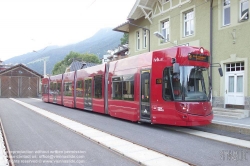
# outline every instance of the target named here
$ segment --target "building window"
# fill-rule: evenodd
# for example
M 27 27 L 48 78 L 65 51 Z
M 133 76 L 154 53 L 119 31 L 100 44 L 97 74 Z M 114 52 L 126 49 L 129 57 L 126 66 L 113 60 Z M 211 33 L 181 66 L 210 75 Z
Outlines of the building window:
M 189 36 L 194 34 L 194 11 L 192 10 L 189 11 L 184 13 L 184 37 Z
M 229 25 L 230 23 L 230 0 L 223 0 L 223 26 Z
M 249 16 L 249 0 L 240 0 L 240 21 L 248 20 Z
M 169 20 L 164 20 L 166 21 L 161 22 L 161 32 L 164 38 L 165 38 L 164 41 L 165 42 L 169 41 Z
M 101 99 L 102 97 L 102 76 L 100 75 L 96 76 L 94 78 L 94 97 L 97 98 Z
M 147 46 L 147 30 L 144 29 L 143 32 L 143 48 L 146 48 Z
M 226 64 L 226 72 L 242 71 L 244 71 L 244 62 L 237 62 L 239 63 L 234 63 Z
M 136 33 L 136 44 L 137 46 L 136 45 L 137 50 L 140 50 L 140 32 L 138 30 Z

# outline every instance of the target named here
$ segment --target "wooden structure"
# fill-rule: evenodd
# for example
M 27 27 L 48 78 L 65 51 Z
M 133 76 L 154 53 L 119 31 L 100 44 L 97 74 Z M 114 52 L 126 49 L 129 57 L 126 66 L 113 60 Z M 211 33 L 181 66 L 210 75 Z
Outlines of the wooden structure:
M 2 71 L 0 71 L 0 97 L 3 98 L 8 98 L 10 97 L 17 98 L 38 97 L 39 93 L 41 78 L 43 78 L 43 76 L 36 72 L 21 64 L 19 64 Z

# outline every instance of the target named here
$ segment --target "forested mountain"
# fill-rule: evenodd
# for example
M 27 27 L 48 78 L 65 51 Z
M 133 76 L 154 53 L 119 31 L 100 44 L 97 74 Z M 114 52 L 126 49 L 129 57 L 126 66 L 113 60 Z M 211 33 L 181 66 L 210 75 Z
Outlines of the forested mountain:
M 47 74 L 51 74 L 51 72 L 55 64 L 59 61 L 63 60 L 66 55 L 70 53 L 70 51 L 72 51 L 80 53 L 92 53 L 97 55 L 101 60 L 103 56 L 103 55 L 107 54 L 107 50 L 110 50 L 116 48 L 120 43 L 120 39 L 122 38 L 123 34 L 123 33 L 113 31 L 111 28 L 106 28 L 99 30 L 96 34 L 89 38 L 78 43 L 73 44 L 61 47 L 57 46 L 51 46 L 44 48 L 46 49 L 37 50 L 37 52 L 32 52 L 28 53 L 8 59 L 8 60 L 4 61 L 5 64 L 10 64 L 22 63 L 33 70 L 43 75 L 43 61 L 39 62 L 29 63 L 38 60 L 45 57 L 49 57 L 47 62 L 46 65 Z

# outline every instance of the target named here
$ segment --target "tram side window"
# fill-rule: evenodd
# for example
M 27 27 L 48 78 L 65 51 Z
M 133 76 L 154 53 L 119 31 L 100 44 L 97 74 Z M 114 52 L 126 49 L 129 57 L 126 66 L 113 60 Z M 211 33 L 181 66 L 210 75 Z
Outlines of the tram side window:
M 57 91 L 58 95 L 61 95 L 61 83 L 57 83 Z
M 64 83 L 64 96 L 72 96 L 72 83 Z
M 124 81 L 123 84 L 123 98 L 124 100 L 128 100 L 133 101 L 134 99 L 134 81 Z
M 95 76 L 94 79 L 94 97 L 97 98 L 102 98 L 102 76 Z
M 122 100 L 122 82 L 113 82 L 113 91 L 112 98 L 118 100 Z
M 54 89 L 54 83 L 52 81 L 50 84 L 49 93 L 53 93 Z
M 57 94 L 56 93 L 57 88 L 56 90 L 57 87 L 57 83 L 53 83 L 53 85 L 51 86 L 53 86 L 52 90 L 53 94 Z
M 53 91 L 56 92 L 57 90 L 57 83 L 54 83 L 53 86 Z
M 126 76 L 117 77 L 113 77 L 112 80 L 113 84 L 112 89 L 112 98 L 118 100 L 126 100 L 133 101 L 134 99 L 134 76 L 132 75 L 124 75 Z
M 83 97 L 83 80 L 79 80 L 81 81 L 77 81 L 76 90 L 76 97 Z
M 54 93 L 56 89 L 56 83 L 52 82 L 50 84 L 50 92 L 48 93 Z

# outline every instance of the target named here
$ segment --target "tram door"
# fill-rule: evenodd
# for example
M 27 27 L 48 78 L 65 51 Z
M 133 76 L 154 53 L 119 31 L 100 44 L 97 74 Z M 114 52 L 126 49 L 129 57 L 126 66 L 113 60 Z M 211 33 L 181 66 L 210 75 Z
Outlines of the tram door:
M 56 88 L 57 90 L 57 83 L 53 83 L 53 103 L 57 103 L 57 95 L 56 92 L 57 94 Z
M 141 78 L 140 95 L 140 102 L 141 100 L 140 109 L 140 119 L 143 120 L 150 120 L 150 113 L 151 115 L 150 106 L 150 70 L 142 70 L 141 73 Z
M 84 109 L 91 110 L 92 110 L 92 78 L 88 78 L 84 80 Z

